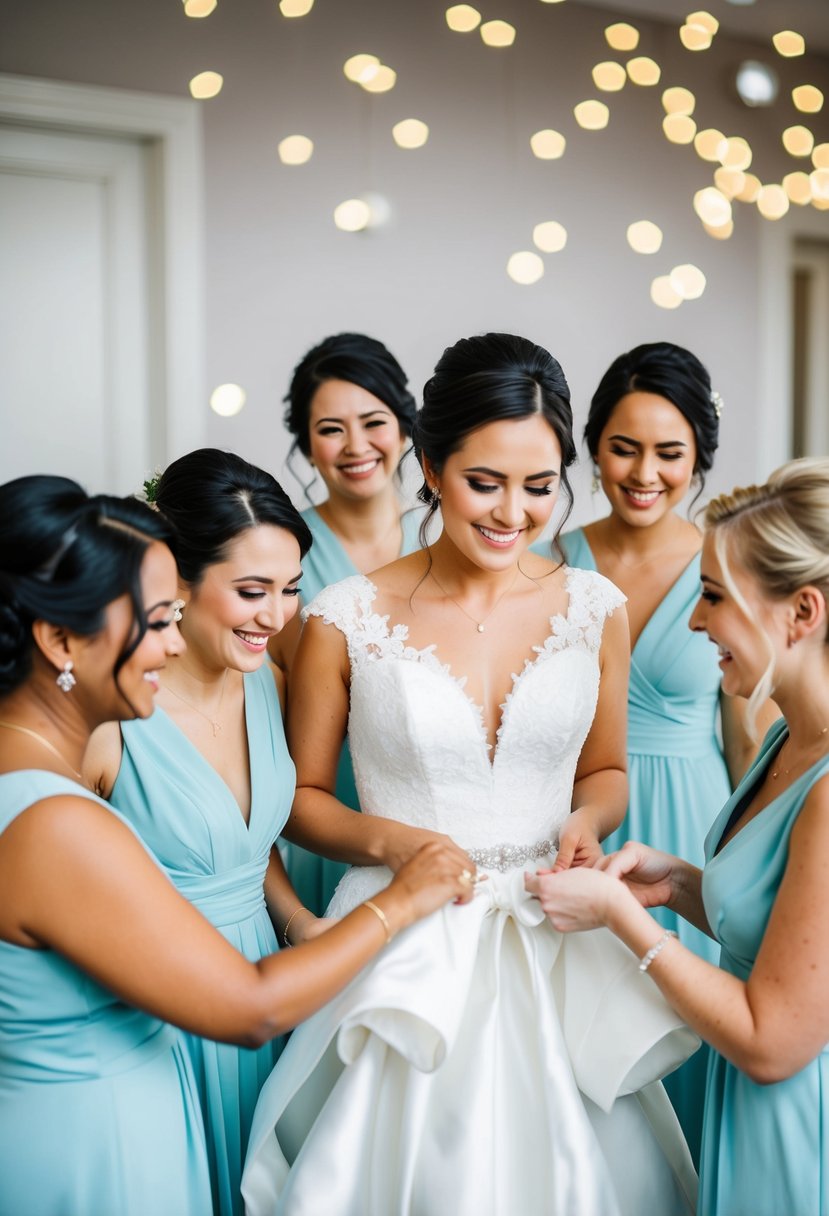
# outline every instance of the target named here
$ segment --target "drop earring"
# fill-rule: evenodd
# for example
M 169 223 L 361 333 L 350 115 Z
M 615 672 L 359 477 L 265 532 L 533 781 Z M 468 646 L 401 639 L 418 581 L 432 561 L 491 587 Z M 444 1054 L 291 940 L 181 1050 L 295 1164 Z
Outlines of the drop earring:
M 75 677 L 72 673 L 73 667 L 73 661 L 67 660 L 63 669 L 56 678 L 56 683 L 63 693 L 69 693 L 77 682 Z
M 594 495 L 598 492 L 601 487 L 601 484 L 597 468 L 594 465 L 594 469 L 591 482 L 591 494 Z

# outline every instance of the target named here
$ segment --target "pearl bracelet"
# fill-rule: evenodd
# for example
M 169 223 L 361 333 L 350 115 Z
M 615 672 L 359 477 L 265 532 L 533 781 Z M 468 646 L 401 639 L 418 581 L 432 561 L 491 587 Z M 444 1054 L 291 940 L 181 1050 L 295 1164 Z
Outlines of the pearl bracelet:
M 678 937 L 674 930 L 666 930 L 661 937 L 644 955 L 639 962 L 639 971 L 644 974 L 648 969 L 670 939 Z

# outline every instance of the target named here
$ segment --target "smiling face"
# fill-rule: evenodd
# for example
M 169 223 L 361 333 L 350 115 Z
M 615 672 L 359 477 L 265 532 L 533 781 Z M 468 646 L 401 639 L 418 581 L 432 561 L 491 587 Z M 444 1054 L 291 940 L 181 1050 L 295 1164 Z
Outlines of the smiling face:
M 682 502 L 690 487 L 696 461 L 696 444 L 693 429 L 678 408 L 665 398 L 652 393 L 635 391 L 622 397 L 610 415 L 600 436 L 595 458 L 604 491 L 614 513 L 628 524 L 639 527 L 653 525 Z
M 750 697 L 774 655 L 775 667 L 786 650 L 788 642 L 788 605 L 764 596 L 756 582 L 730 554 L 728 561 L 730 577 L 746 604 L 748 613 L 728 589 L 715 546 L 713 532 L 709 531 L 704 536 L 701 560 L 701 577 L 703 589 L 689 621 L 691 629 L 706 632 L 710 640 L 717 645 L 720 657 L 719 665 L 723 673 L 722 688 L 729 695 Z
M 370 498 L 385 488 L 394 474 L 406 444 L 397 417 L 387 405 L 365 389 L 344 380 L 328 380 L 319 387 L 312 398 L 309 414 L 310 457 L 333 497 Z
M 169 656 L 180 654 L 186 648 L 175 622 L 172 604 L 177 595 L 177 573 L 174 559 L 166 545 L 156 542 L 149 545 L 142 562 L 140 574 L 141 595 L 147 622 L 147 629 L 133 653 L 115 675 L 115 667 L 136 629 L 132 602 L 127 594 L 107 606 L 104 629 L 90 639 L 81 639 L 77 662 L 78 690 L 84 696 L 97 699 L 91 717 L 96 722 L 147 717 L 154 711 L 154 695 L 159 686 L 159 672 Z
M 440 491 L 444 533 L 462 555 L 483 569 L 503 569 L 515 563 L 546 526 L 557 500 L 561 471 L 561 448 L 553 429 L 540 413 L 525 418 L 492 422 L 470 433 L 458 450 L 448 457 L 440 473 L 425 467 L 428 483 Z
M 186 589 L 186 603 L 181 628 L 193 657 L 212 669 L 230 668 L 245 672 L 254 671 L 265 660 L 268 642 L 296 613 L 298 606 L 298 584 L 301 573 L 299 543 L 290 531 L 271 525 L 264 524 L 246 529 L 231 543 L 223 560 L 207 567 L 199 583 Z

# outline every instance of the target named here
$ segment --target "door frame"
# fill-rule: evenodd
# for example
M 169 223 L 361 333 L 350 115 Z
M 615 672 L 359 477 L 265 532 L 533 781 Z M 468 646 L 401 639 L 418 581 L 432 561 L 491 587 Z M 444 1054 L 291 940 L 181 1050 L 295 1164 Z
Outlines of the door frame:
M 198 103 L 187 99 L 4 74 L 0 73 L 0 122 L 107 136 L 123 136 L 146 141 L 150 176 L 149 221 L 155 237 L 154 287 L 150 294 L 149 319 L 157 357 L 149 373 L 153 432 L 162 438 L 161 464 L 166 465 L 171 459 L 205 443 L 207 428 L 205 373 L 203 154 L 201 112 Z

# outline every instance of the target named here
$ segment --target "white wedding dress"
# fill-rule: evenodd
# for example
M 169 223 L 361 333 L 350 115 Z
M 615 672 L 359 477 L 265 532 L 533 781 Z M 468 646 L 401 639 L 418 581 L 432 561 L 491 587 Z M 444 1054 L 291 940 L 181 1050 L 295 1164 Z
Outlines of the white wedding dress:
M 363 811 L 449 834 L 490 874 L 468 906 L 450 905 L 401 933 L 342 993 L 295 1031 L 262 1092 L 255 1114 L 242 1187 L 249 1216 L 683 1216 L 694 1211 L 696 1180 L 681 1131 L 658 1078 L 679 1065 L 699 1044 L 625 948 L 607 930 L 561 936 L 524 891 L 524 870 L 552 863 L 559 829 L 569 812 L 577 760 L 595 712 L 599 679 L 598 655 L 604 620 L 624 599 L 614 586 L 594 572 L 570 570 L 568 614 L 551 617 L 549 634 L 515 680 L 506 702 L 494 752 L 491 756 L 480 709 L 433 651 L 409 648 L 406 629 L 373 612 L 374 587 L 366 577 L 352 577 L 323 591 L 306 610 L 343 631 L 351 667 L 350 746 Z M 386 868 L 354 868 L 341 880 L 328 911 L 341 916 L 389 882 Z

